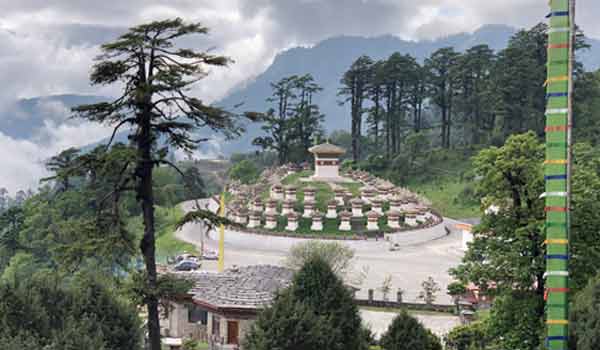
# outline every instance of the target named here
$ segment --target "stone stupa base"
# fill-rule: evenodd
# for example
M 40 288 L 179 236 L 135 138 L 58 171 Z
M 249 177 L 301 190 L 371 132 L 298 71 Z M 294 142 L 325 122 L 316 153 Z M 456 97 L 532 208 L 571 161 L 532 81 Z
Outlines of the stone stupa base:
M 319 182 L 338 183 L 353 183 L 357 182 L 349 178 L 341 177 L 322 177 L 314 175 L 314 176 L 309 177 L 305 178 L 300 178 L 299 181 L 304 182 Z

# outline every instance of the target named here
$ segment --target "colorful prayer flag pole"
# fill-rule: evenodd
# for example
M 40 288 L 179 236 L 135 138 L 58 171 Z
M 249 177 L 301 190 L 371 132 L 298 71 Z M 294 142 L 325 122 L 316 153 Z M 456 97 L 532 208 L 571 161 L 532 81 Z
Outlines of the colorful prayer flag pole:
M 569 274 L 568 266 L 569 256 L 571 153 L 572 95 L 573 86 L 572 82 L 574 34 L 574 20 L 575 0 L 550 0 L 551 11 L 549 15 L 548 46 L 548 76 L 545 84 L 547 100 L 546 115 L 546 133 L 545 188 L 546 236 L 546 289 L 545 293 L 546 303 L 546 345 L 548 350 L 567 350 L 569 333 L 568 312 Z

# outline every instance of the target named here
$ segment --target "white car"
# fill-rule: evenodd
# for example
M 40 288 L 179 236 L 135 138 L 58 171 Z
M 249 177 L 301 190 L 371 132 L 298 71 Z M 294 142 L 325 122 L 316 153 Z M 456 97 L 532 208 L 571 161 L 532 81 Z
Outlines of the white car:
M 205 250 L 202 256 L 203 259 L 206 260 L 218 260 L 219 257 L 217 252 L 213 250 Z
M 391 245 L 390 243 L 389 251 L 398 251 L 402 248 L 401 247 L 398 243 L 392 243 Z
M 199 262 L 199 261 L 198 257 L 192 254 L 186 253 L 179 255 L 175 258 L 175 263 L 178 263 L 182 261 L 192 261 Z

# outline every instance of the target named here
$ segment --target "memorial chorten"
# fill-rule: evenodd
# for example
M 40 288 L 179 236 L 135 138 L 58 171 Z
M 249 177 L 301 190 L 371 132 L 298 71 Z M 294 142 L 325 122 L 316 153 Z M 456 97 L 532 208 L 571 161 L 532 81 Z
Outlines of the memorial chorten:
M 335 182 L 346 182 L 346 180 L 339 175 L 339 170 L 340 164 L 339 157 L 345 154 L 347 152 L 342 148 L 328 142 L 321 144 L 309 148 L 309 152 L 313 154 L 315 158 L 315 172 L 312 180 L 318 181 Z

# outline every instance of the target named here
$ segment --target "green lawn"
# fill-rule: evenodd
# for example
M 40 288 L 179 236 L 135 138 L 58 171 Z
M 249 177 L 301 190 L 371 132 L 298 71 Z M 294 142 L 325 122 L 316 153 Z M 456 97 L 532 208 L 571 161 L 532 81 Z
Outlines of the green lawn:
M 310 177 L 314 172 L 310 170 L 305 170 L 285 177 L 282 181 L 283 186 L 292 185 L 297 186 L 297 201 L 295 207 L 295 211 L 302 216 L 304 209 L 303 203 L 304 199 L 303 189 L 308 186 L 316 187 L 316 207 L 321 213 L 325 214 L 327 210 L 327 203 L 335 198 L 335 194 L 330 185 L 324 182 L 309 182 L 301 181 L 302 178 Z M 323 231 L 312 231 L 310 228 L 313 220 L 306 218 L 300 218 L 298 231 L 290 232 L 284 231 L 287 224 L 287 218 L 279 216 L 278 221 L 278 226 L 271 232 L 275 233 L 281 233 L 314 236 L 316 237 L 323 236 L 336 236 L 341 237 L 359 234 L 373 236 L 375 232 L 366 232 L 366 216 L 361 220 L 363 229 L 358 231 L 355 229 L 350 232 L 345 232 L 338 229 L 340 222 L 340 218 L 334 219 L 323 218 L 323 224 L 324 228 Z M 360 196 L 360 189 L 362 186 L 359 182 L 339 184 L 351 192 L 355 196 Z M 387 218 L 381 217 L 379 221 L 380 232 L 392 232 L 396 230 L 387 227 Z M 261 199 L 266 200 L 269 196 L 270 189 L 261 194 Z M 364 205 L 363 212 L 365 215 L 371 209 L 369 205 Z M 383 210 L 389 210 L 389 203 L 384 203 Z M 346 208 L 342 208 L 338 207 L 338 213 L 344 209 L 351 210 L 347 204 Z M 278 209 L 281 212 L 281 203 Z M 403 217 L 400 222 L 403 226 Z
M 192 244 L 187 243 L 180 240 L 175 237 L 175 224 L 182 218 L 184 214 L 181 208 L 177 206 L 171 208 L 159 207 L 155 207 L 156 229 L 156 254 L 158 263 L 166 263 L 167 256 L 175 256 L 184 252 L 198 254 L 199 252 L 196 247 Z M 128 229 L 141 239 L 143 232 L 143 224 L 141 216 L 130 219 L 128 225 Z
M 360 183 L 356 182 L 352 183 L 345 183 L 339 184 L 343 187 L 349 190 L 352 194 L 355 197 L 360 195 L 360 189 L 364 186 Z
M 432 202 L 432 207 L 447 217 L 458 219 L 477 217 L 481 215 L 478 203 L 462 198 L 464 194 L 463 192 L 469 184 L 461 181 L 448 178 L 442 178 L 439 180 L 425 183 L 409 184 L 408 188 L 413 191 L 423 195 Z
M 193 346 L 193 350 L 208 350 L 209 348 L 209 344 L 205 342 L 198 342 L 194 348 Z M 170 350 L 170 347 L 167 346 L 163 344 L 161 348 L 163 349 L 161 350 Z
M 182 218 L 184 214 L 182 210 L 179 206 L 171 208 L 157 208 L 157 235 L 156 246 L 157 256 L 164 257 L 177 255 L 183 252 L 198 254 L 199 252 L 196 247 L 192 244 L 181 241 L 175 237 L 175 224 Z
M 308 170 L 292 174 L 286 177 L 282 181 L 283 186 L 292 185 L 296 186 L 298 190 L 297 192 L 298 206 L 297 210 L 303 210 L 302 204 L 304 199 L 303 189 L 306 187 L 311 186 L 316 189 L 315 200 L 317 209 L 318 209 L 322 212 L 326 212 L 328 201 L 334 199 L 334 192 L 328 184 L 324 182 L 308 182 L 300 181 L 300 179 L 309 177 L 313 175 L 313 171 Z

